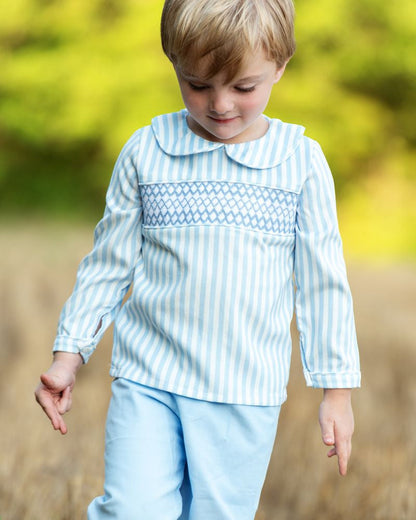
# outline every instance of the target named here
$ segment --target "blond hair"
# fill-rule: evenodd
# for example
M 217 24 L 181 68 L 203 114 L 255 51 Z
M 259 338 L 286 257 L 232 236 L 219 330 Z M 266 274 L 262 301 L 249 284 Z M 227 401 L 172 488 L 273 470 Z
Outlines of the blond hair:
M 209 65 L 206 69 L 206 78 L 209 78 L 224 70 L 229 80 L 235 77 L 243 65 L 245 60 L 250 53 L 255 53 L 261 49 L 265 52 L 267 59 L 275 62 L 279 69 L 291 58 L 295 51 L 294 24 L 294 8 L 292 0 L 166 0 L 163 8 L 161 26 L 162 47 L 167 56 L 176 68 L 190 71 L 203 58 L 207 57 Z

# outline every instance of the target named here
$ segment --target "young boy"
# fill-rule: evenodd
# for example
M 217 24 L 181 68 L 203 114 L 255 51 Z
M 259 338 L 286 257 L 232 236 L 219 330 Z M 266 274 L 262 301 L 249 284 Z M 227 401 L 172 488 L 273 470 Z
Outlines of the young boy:
M 162 17 L 162 47 L 175 68 L 186 110 L 154 118 L 151 125 L 137 131 L 126 144 L 116 164 L 108 192 L 105 215 L 96 228 L 94 249 L 81 263 L 74 292 L 63 309 L 55 344 L 53 365 L 42 377 L 35 395 L 57 431 L 68 431 L 62 416 L 70 407 L 76 372 L 89 359 L 107 326 L 115 319 L 114 346 L 111 369 L 113 394 L 107 418 L 105 494 L 89 504 L 89 520 L 254 519 L 272 448 L 280 409 L 285 399 L 291 351 L 290 326 L 296 285 L 296 311 L 305 376 L 308 385 L 325 389 L 319 416 L 324 444 L 331 446 L 329 456 L 337 455 L 341 475 L 346 475 L 353 429 L 350 389 L 360 385 L 359 362 L 351 301 L 338 229 L 332 178 L 319 144 L 304 136 L 304 128 L 263 116 L 273 85 L 279 81 L 294 51 L 293 8 L 291 0 L 166 0 Z M 133 293 L 122 308 L 122 300 L 131 284 Z

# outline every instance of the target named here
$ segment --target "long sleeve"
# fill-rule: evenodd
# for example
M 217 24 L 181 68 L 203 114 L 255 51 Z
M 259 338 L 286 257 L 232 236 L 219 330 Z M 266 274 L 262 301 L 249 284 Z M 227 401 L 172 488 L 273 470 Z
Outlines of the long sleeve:
M 104 216 L 95 229 L 93 250 L 82 261 L 79 267 L 75 286 L 72 294 L 66 303 L 62 311 L 53 350 L 77 353 L 81 354 L 85 363 L 89 359 L 105 330 L 113 320 L 121 306 L 123 298 L 132 282 L 136 262 L 141 249 L 141 220 L 142 208 L 138 186 L 138 175 L 136 161 L 139 150 L 139 132 L 135 133 L 125 145 L 116 163 L 106 197 L 106 205 Z
M 296 303 L 296 316 L 300 338 L 301 354 L 306 381 L 309 386 L 325 388 L 348 388 L 360 386 L 360 376 L 359 359 L 353 313 L 352 299 L 348 283 L 337 220 L 333 179 L 325 158 L 318 144 L 314 143 L 311 167 L 300 194 L 297 216 L 296 229 L 295 263 Z

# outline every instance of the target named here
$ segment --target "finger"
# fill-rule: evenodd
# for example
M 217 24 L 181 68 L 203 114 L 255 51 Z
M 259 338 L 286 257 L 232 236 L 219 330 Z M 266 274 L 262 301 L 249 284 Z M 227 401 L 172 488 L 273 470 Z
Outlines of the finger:
M 57 425 L 59 421 L 58 422 L 59 415 L 56 409 L 56 406 L 53 400 L 50 396 L 44 396 L 40 395 L 38 399 L 38 401 L 43 410 L 48 417 L 52 422 L 55 427 Z
M 321 424 L 322 440 L 325 445 L 329 446 L 333 446 L 335 443 L 335 439 L 334 424 L 330 422 L 328 423 Z
M 62 417 L 60 417 L 60 421 L 59 428 L 58 428 L 60 431 L 62 435 L 64 435 L 66 434 L 68 430 L 65 422 Z
M 351 453 L 351 442 L 349 438 L 348 440 L 338 441 L 335 446 L 336 453 L 338 457 L 338 463 L 339 471 L 340 475 L 345 476 L 347 473 L 348 463 Z
M 341 476 L 345 476 L 347 473 L 348 462 L 348 458 L 342 455 L 338 455 L 338 462 L 339 472 Z
M 66 387 L 62 393 L 62 394 L 58 402 L 57 401 L 57 406 L 58 412 L 62 415 L 70 410 L 72 403 L 71 389 L 70 387 Z
M 326 455 L 330 458 L 336 455 L 338 456 L 338 466 L 340 475 L 345 476 L 347 473 L 347 468 L 348 464 L 349 456 L 345 454 L 345 451 L 341 449 L 342 450 L 338 451 L 338 448 L 334 446 Z
M 337 452 L 335 447 L 333 447 L 327 454 L 328 457 L 330 458 L 338 454 L 337 453 Z
M 50 420 L 52 425 L 55 430 L 60 430 L 64 435 L 67 431 L 67 428 L 60 414 L 57 409 L 55 402 L 48 390 L 40 388 L 35 393 L 36 400 L 39 404 L 44 412 Z
M 60 414 L 56 412 L 51 414 L 50 415 L 46 412 L 49 418 L 54 429 L 54 430 L 59 431 L 63 434 L 67 434 L 67 427 L 64 420 Z
M 332 446 L 335 444 L 335 440 L 333 435 L 331 434 L 326 434 L 322 436 L 323 443 L 327 446 Z

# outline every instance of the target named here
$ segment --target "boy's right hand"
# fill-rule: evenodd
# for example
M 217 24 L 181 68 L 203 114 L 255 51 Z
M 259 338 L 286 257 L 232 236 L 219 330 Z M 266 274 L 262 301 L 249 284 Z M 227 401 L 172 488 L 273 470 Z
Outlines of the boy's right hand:
M 35 398 L 51 421 L 52 425 L 55 430 L 60 430 L 62 434 L 67 434 L 67 427 L 63 419 L 62 415 L 70 410 L 72 403 L 72 392 L 75 382 L 76 374 L 83 362 L 82 358 L 79 354 L 75 354 L 62 352 L 56 352 L 54 356 L 54 360 L 48 371 L 40 376 L 41 381 L 35 391 Z

